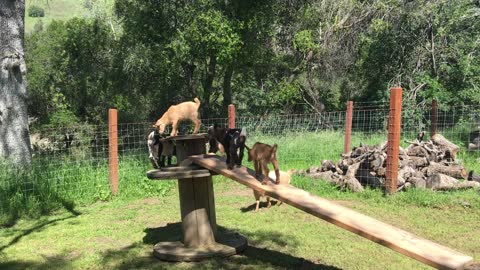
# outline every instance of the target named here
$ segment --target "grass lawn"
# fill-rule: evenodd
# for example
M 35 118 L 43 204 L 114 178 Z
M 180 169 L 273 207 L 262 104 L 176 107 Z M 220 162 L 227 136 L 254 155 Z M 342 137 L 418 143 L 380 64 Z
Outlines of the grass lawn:
M 164 197 L 127 198 L 119 197 L 109 201 L 76 208 L 77 213 L 62 210 L 35 220 L 19 220 L 14 226 L 0 229 L 0 269 L 429 269 L 416 261 L 287 205 L 263 208 L 257 213 L 252 212 L 254 199 L 250 190 L 232 181 L 219 176 L 214 176 L 217 220 L 221 230 L 236 231 L 246 236 L 249 241 L 249 248 L 242 254 L 223 259 L 212 259 L 195 263 L 175 263 L 161 262 L 152 256 L 152 248 L 155 243 L 174 239 L 181 233 L 178 192 L 175 188 Z M 409 191 L 385 199 L 380 192 L 369 190 L 362 194 L 340 192 L 326 184 L 295 177 L 293 183 L 314 193 L 334 200 L 341 204 L 386 222 L 474 257 L 476 261 L 480 261 L 480 228 L 478 224 L 480 213 L 480 201 L 478 191 L 468 191 L 449 193 L 440 193 Z
M 26 0 L 25 17 L 25 33 L 29 33 L 33 31 L 35 24 L 41 21 L 43 24 L 44 29 L 53 20 L 67 20 L 74 17 L 82 17 L 87 15 L 91 12 L 84 7 L 84 0 Z M 28 9 L 31 5 L 35 5 L 43 8 L 45 12 L 45 16 L 41 18 L 28 16 Z

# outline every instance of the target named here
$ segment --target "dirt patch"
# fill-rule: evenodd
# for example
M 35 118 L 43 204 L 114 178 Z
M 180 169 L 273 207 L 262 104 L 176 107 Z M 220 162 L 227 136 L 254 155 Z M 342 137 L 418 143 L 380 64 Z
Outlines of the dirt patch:
M 233 188 L 235 189 L 226 190 L 216 193 L 216 195 L 227 196 L 238 196 L 249 197 L 253 196 L 253 192 L 251 189 L 247 189 L 243 188 L 244 189 L 237 188 Z
M 65 258 L 68 260 L 74 260 L 78 258 L 83 254 L 82 251 L 76 250 L 74 250 L 67 254 Z
M 151 197 L 153 198 L 147 198 L 135 201 L 128 205 L 123 208 L 128 209 L 136 209 L 140 207 L 142 207 L 146 205 L 156 205 L 160 203 L 160 200 L 157 198 Z
M 360 204 L 361 204 L 360 202 L 356 201 L 341 200 L 337 200 L 335 201 L 331 201 L 345 207 L 350 208 L 354 208 Z
M 116 244 L 117 241 L 114 240 L 108 237 L 95 237 L 93 240 L 94 242 L 105 245 L 110 246 Z

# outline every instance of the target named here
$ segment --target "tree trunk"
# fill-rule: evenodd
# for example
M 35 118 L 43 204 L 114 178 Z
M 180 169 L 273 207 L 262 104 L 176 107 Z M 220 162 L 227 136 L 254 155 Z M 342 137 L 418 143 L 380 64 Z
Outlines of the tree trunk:
M 228 105 L 232 104 L 232 98 L 231 81 L 233 74 L 233 64 L 229 64 L 225 72 L 223 84 L 223 108 L 226 112 L 227 110 Z
M 194 64 L 190 63 L 184 63 L 183 66 L 184 71 L 186 79 L 187 89 L 188 93 L 189 93 L 193 96 L 197 95 L 196 94 L 196 90 L 194 76 L 194 72 L 196 67 Z
M 209 116 L 210 110 L 210 98 L 212 94 L 212 89 L 213 83 L 216 73 L 216 66 L 217 60 L 215 55 L 211 55 L 209 63 L 207 68 L 205 81 L 204 84 L 204 90 L 202 104 L 203 102 L 203 110 L 204 114 L 203 117 L 206 118 L 211 117 Z
M 0 3 L 0 157 L 6 158 L 16 165 L 23 166 L 29 166 L 31 163 L 31 154 L 27 113 L 26 70 L 24 55 L 24 24 L 25 0 L 1 0 Z

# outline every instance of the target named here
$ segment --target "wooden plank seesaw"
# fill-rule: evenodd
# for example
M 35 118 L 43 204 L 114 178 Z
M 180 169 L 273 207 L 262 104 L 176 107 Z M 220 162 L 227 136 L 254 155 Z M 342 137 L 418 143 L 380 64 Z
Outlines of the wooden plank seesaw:
M 439 269 L 463 269 L 473 262 L 473 258 L 449 248 L 419 237 L 400 229 L 349 209 L 317 196 L 311 194 L 305 191 L 292 186 L 276 185 L 270 183 L 267 185 L 262 185 L 255 177 L 254 171 L 245 167 L 236 168 L 230 171 L 224 162 L 217 155 L 195 155 L 189 158 L 194 163 L 209 170 L 223 175 L 266 195 L 277 199 L 306 212 L 366 238 L 419 261 Z

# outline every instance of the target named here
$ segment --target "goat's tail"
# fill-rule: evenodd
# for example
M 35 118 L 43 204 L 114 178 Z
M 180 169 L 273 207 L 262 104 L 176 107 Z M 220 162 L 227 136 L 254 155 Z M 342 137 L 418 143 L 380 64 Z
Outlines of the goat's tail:
M 195 96 L 194 101 L 197 105 L 197 107 L 199 107 L 201 103 L 199 99 L 196 97 Z

